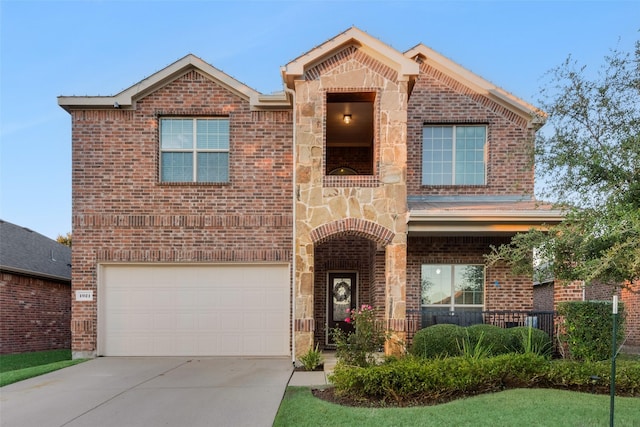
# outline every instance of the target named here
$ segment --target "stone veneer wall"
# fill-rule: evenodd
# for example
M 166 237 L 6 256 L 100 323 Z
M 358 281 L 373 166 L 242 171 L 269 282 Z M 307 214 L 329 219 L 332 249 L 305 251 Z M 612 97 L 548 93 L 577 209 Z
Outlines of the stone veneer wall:
M 297 150 L 295 165 L 297 190 L 296 227 L 297 270 L 295 274 L 295 341 L 296 355 L 302 354 L 313 344 L 315 325 L 314 312 L 314 278 L 315 268 L 313 230 L 331 223 L 364 225 L 359 235 L 369 235 L 370 239 L 386 245 L 385 299 L 392 302 L 386 305 L 385 318 L 404 324 L 405 310 L 406 218 L 406 112 L 408 97 L 406 82 L 399 82 L 395 71 L 351 46 L 306 72 L 304 80 L 296 81 L 296 98 L 297 122 L 295 126 Z M 324 177 L 326 96 L 327 92 L 375 92 L 374 115 L 374 170 L 372 176 L 342 177 Z M 376 226 L 390 232 L 393 237 L 390 243 L 376 233 Z M 338 235 L 355 231 L 338 227 L 334 232 Z M 349 218 L 361 219 L 356 223 L 340 221 Z
M 229 262 L 292 261 L 292 111 L 251 111 L 248 102 L 193 69 L 166 86 L 138 100 L 134 110 L 72 110 L 73 192 L 74 209 L 72 265 L 73 289 L 93 290 L 96 297 L 92 302 L 73 302 L 71 327 L 73 338 L 72 347 L 76 356 L 92 356 L 96 350 L 96 309 L 100 296 L 97 292 L 97 264 L 104 262 Z M 230 119 L 230 182 L 225 184 L 159 183 L 159 118 L 163 116 L 224 116 Z

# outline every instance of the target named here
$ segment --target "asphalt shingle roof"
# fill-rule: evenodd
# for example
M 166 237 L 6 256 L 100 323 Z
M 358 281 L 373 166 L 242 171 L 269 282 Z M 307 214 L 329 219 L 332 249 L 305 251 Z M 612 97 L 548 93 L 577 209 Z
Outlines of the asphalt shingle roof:
M 43 235 L 26 228 L 5 221 L 0 219 L 0 269 L 9 271 L 71 281 L 71 248 L 61 244 Z

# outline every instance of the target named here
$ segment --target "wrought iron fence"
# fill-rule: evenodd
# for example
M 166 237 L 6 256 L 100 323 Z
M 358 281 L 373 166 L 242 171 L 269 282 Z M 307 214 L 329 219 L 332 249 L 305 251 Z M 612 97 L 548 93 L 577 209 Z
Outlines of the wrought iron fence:
M 419 329 L 439 324 L 455 324 L 461 326 L 469 326 L 477 324 L 489 324 L 504 328 L 508 328 L 520 326 L 530 326 L 545 331 L 555 344 L 555 334 L 554 321 L 556 313 L 552 311 L 525 310 L 498 310 L 476 311 L 459 311 L 453 312 L 446 310 L 435 310 L 426 308 L 421 310 L 407 310 L 406 328 L 408 345 L 411 343 L 413 336 Z

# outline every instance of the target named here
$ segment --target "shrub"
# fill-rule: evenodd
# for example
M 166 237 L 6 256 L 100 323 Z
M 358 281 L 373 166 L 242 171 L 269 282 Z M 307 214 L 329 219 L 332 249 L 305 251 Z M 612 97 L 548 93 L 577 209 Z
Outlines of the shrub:
M 613 320 L 611 303 L 604 301 L 571 301 L 558 304 L 558 313 L 565 318 L 559 336 L 560 341 L 567 346 L 570 357 L 578 360 L 589 361 L 605 360 L 611 356 L 612 352 L 611 348 Z M 618 321 L 618 342 L 622 342 L 624 335 L 624 315 L 622 302 L 620 303 Z
M 478 341 L 482 341 L 483 345 L 487 350 L 489 355 L 495 355 L 504 354 L 510 351 L 505 342 L 506 336 L 506 330 L 494 325 L 484 324 L 477 324 L 465 328 L 468 334 L 471 345 L 475 345 Z
M 454 357 L 438 359 L 426 359 L 413 356 L 409 356 L 380 365 L 363 368 L 343 365 L 338 365 L 329 379 L 334 384 L 336 395 L 358 399 L 376 399 L 386 402 L 393 403 L 430 400 L 435 401 L 456 396 L 475 394 L 508 388 L 541 386 L 576 389 L 608 393 L 610 366 L 607 362 L 581 362 L 561 360 L 552 361 L 532 353 L 525 354 L 507 354 L 485 359 L 472 359 L 461 357 Z M 640 396 L 640 364 L 632 361 L 620 361 L 616 376 L 616 392 L 620 395 Z M 600 377 L 596 388 L 592 383 L 592 375 Z
M 322 362 L 322 353 L 319 349 L 318 343 L 316 344 L 315 349 L 313 347 L 308 350 L 305 354 L 300 357 L 300 360 L 305 370 L 310 371 L 314 371 Z
M 410 351 L 413 355 L 423 357 L 430 358 L 452 356 L 459 356 L 461 353 L 459 345 L 465 337 L 464 329 L 459 326 L 451 324 L 439 324 L 419 330 L 413 337 L 413 343 Z
M 553 347 L 551 339 L 547 333 L 539 329 L 526 326 L 514 327 L 516 328 L 505 329 L 506 341 L 506 347 L 508 347 L 510 351 L 518 353 L 532 353 L 543 356 L 550 357 L 552 353 Z
M 341 366 L 337 366 L 330 378 L 335 387 L 336 394 L 365 399 L 370 398 L 380 399 L 384 401 L 402 401 L 425 398 L 438 399 L 464 394 L 471 394 L 499 390 L 507 386 L 524 386 L 533 385 L 538 379 L 538 372 L 543 371 L 547 359 L 531 354 L 510 354 L 484 359 L 472 359 L 461 357 L 452 357 L 440 359 L 427 359 L 409 356 L 391 363 L 363 368 Z
M 337 327 L 331 331 L 336 347 L 336 356 L 339 362 L 349 365 L 353 365 L 363 367 L 375 364 L 376 360 L 375 353 L 379 352 L 384 345 L 387 338 L 387 334 L 376 319 L 374 309 L 368 305 L 362 305 L 359 309 L 347 310 L 347 317 L 346 321 L 354 325 L 354 332 L 346 333 Z

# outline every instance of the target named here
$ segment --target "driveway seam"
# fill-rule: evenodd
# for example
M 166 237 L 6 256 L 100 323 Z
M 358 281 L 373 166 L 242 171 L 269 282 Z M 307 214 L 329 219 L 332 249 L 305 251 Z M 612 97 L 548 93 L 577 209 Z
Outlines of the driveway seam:
M 120 396 L 146 383 L 166 374 L 183 366 L 188 363 L 192 362 L 192 360 L 187 360 L 167 370 L 149 378 L 122 391 L 114 395 L 108 399 L 82 413 L 60 425 L 60 427 L 63 427 L 75 421 L 94 410 L 110 402 Z

